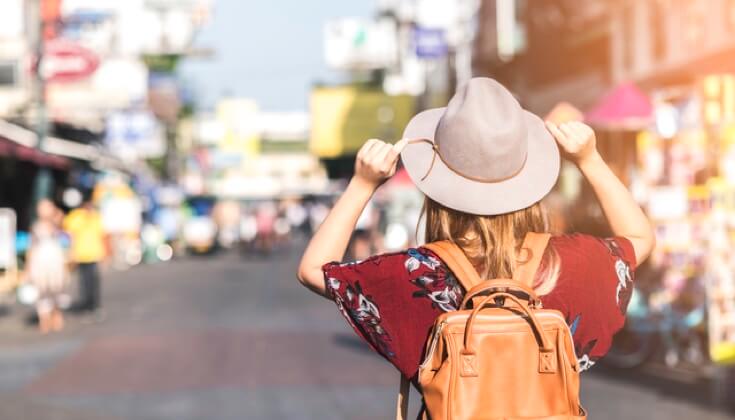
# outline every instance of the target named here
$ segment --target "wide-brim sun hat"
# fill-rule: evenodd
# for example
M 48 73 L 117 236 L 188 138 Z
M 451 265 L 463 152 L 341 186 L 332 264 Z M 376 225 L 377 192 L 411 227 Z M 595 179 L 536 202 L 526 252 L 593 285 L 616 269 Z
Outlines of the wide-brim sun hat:
M 404 131 L 403 138 L 409 141 L 401 153 L 403 165 L 416 186 L 431 199 L 448 208 L 477 215 L 495 215 L 508 213 L 529 207 L 544 198 L 554 186 L 558 178 L 560 165 L 560 155 L 555 141 L 539 117 L 523 109 L 510 92 L 494 79 L 477 77 L 472 79 L 460 87 L 446 107 L 426 110 L 413 117 Z

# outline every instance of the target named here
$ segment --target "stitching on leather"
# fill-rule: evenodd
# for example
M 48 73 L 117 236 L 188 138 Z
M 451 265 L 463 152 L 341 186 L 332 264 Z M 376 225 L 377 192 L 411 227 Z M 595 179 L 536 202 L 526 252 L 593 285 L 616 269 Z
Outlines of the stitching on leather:
M 474 377 L 478 376 L 477 365 L 477 359 L 476 355 L 462 355 L 461 360 L 462 358 L 462 377 Z

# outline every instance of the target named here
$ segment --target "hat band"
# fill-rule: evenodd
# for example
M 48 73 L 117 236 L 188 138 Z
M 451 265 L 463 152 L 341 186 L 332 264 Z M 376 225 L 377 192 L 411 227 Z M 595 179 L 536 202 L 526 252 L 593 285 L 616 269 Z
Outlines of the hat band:
M 432 148 L 433 153 L 430 165 L 425 175 L 419 181 L 424 181 L 429 176 L 434 166 L 437 157 L 441 160 L 444 165 L 453 172 L 458 175 L 469 180 L 481 183 L 496 183 L 506 181 L 517 176 L 523 169 L 526 163 L 528 154 L 525 155 L 523 162 L 520 166 L 519 169 L 510 175 L 501 178 L 493 179 L 488 179 L 471 176 L 463 173 L 450 165 L 441 155 L 437 144 L 429 139 L 423 138 L 418 139 L 412 139 L 408 141 L 408 144 L 428 143 Z

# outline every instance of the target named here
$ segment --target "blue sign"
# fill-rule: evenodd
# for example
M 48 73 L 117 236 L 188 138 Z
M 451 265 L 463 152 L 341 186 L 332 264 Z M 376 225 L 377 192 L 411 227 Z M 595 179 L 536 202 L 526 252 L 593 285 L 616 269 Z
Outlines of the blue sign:
M 414 32 L 414 43 L 416 51 L 416 55 L 420 58 L 427 59 L 437 59 L 445 57 L 448 52 L 448 48 L 444 29 L 415 27 Z

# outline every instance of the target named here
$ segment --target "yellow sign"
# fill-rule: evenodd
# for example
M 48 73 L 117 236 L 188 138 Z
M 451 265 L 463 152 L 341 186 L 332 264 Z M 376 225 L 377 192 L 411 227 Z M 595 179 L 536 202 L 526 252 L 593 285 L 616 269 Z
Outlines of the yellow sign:
M 354 155 L 367 139 L 377 138 L 392 142 L 399 140 L 404 128 L 414 113 L 414 98 L 406 95 L 389 96 L 377 89 L 369 89 L 349 86 L 323 87 L 314 89 L 311 96 L 311 107 L 312 123 L 310 141 L 310 151 L 315 155 L 322 158 L 333 158 Z
M 702 80 L 702 86 L 704 119 L 706 124 L 711 125 L 716 125 L 735 121 L 735 75 L 731 74 L 713 74 L 705 76 Z
M 255 101 L 248 99 L 227 99 L 219 102 L 217 106 L 216 113 L 217 120 L 222 126 L 223 131 L 219 144 L 219 148 L 224 151 L 240 154 L 246 156 L 252 156 L 258 154 L 260 150 L 260 132 L 257 124 L 258 112 L 258 107 Z

